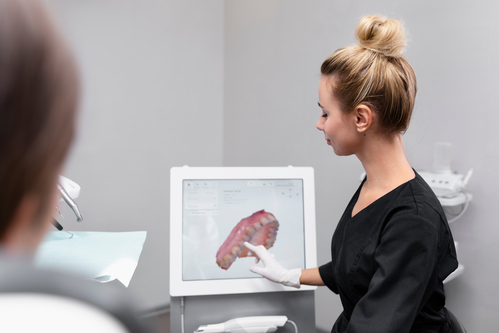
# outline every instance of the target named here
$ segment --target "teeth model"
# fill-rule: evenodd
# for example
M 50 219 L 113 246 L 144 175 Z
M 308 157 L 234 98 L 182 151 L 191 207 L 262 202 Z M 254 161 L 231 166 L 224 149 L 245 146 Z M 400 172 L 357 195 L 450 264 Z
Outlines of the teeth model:
M 217 264 L 223 269 L 227 270 L 237 258 L 256 256 L 252 253 L 242 244 L 246 241 L 256 246 L 261 245 L 268 249 L 273 246 L 275 241 L 279 224 L 275 217 L 270 213 L 261 210 L 243 219 L 236 225 L 218 251 L 216 257 Z

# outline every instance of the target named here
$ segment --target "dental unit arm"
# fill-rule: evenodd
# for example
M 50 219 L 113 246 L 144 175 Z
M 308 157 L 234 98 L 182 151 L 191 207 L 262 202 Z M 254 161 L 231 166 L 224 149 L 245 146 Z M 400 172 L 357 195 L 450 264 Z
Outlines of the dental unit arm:
M 252 317 L 242 317 L 229 320 L 223 323 L 200 326 L 194 333 L 266 333 L 275 332 L 278 327 L 282 327 L 289 319 L 285 316 L 256 316 Z
M 84 220 L 79 210 L 77 205 L 73 199 L 79 195 L 80 186 L 72 181 L 60 175 L 59 181 L 57 185 L 61 198 L 65 201 L 72 210 L 76 216 L 78 223 Z M 65 188 L 70 188 L 73 193 L 72 197 Z

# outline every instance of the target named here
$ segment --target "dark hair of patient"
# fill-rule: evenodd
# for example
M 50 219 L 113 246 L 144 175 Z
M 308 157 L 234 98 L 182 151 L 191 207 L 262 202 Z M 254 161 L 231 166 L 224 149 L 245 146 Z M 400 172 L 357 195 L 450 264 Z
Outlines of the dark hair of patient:
M 74 136 L 79 87 L 78 86 L 78 75 L 73 57 L 62 37 L 58 33 L 44 7 L 38 1 L 24 0 L 0 0 L 0 240 L 4 237 L 21 202 L 27 196 L 35 197 L 38 203 L 37 218 L 32 222 L 42 224 L 41 217 L 46 215 L 55 208 L 50 206 L 57 182 L 57 178 Z

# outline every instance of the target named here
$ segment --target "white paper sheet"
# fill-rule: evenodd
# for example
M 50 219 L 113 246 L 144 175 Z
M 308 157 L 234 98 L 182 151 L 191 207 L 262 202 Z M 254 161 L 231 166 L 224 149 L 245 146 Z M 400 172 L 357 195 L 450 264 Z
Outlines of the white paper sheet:
M 135 270 L 147 235 L 147 231 L 125 232 L 71 232 L 73 236 L 63 231 L 54 231 L 48 233 L 36 252 L 35 259 L 35 266 L 41 268 L 62 271 L 103 282 L 107 282 L 117 279 L 124 285 L 128 286 Z

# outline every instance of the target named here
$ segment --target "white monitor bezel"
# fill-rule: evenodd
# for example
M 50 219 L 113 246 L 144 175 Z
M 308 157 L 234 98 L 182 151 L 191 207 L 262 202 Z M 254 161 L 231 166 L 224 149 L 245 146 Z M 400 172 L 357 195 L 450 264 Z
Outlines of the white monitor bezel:
M 182 201 L 183 179 L 201 179 L 205 180 L 214 179 L 220 180 L 225 179 L 303 179 L 305 243 L 305 268 L 312 268 L 317 267 L 316 242 L 314 171 L 312 167 L 172 167 L 170 174 L 170 295 L 174 297 L 185 296 L 232 294 L 306 290 L 315 290 L 315 286 L 303 286 L 299 289 L 283 286 L 263 278 L 234 279 L 197 281 L 182 281 L 182 255 L 179 255 L 179 249 L 182 249 L 182 224 L 183 218 Z

